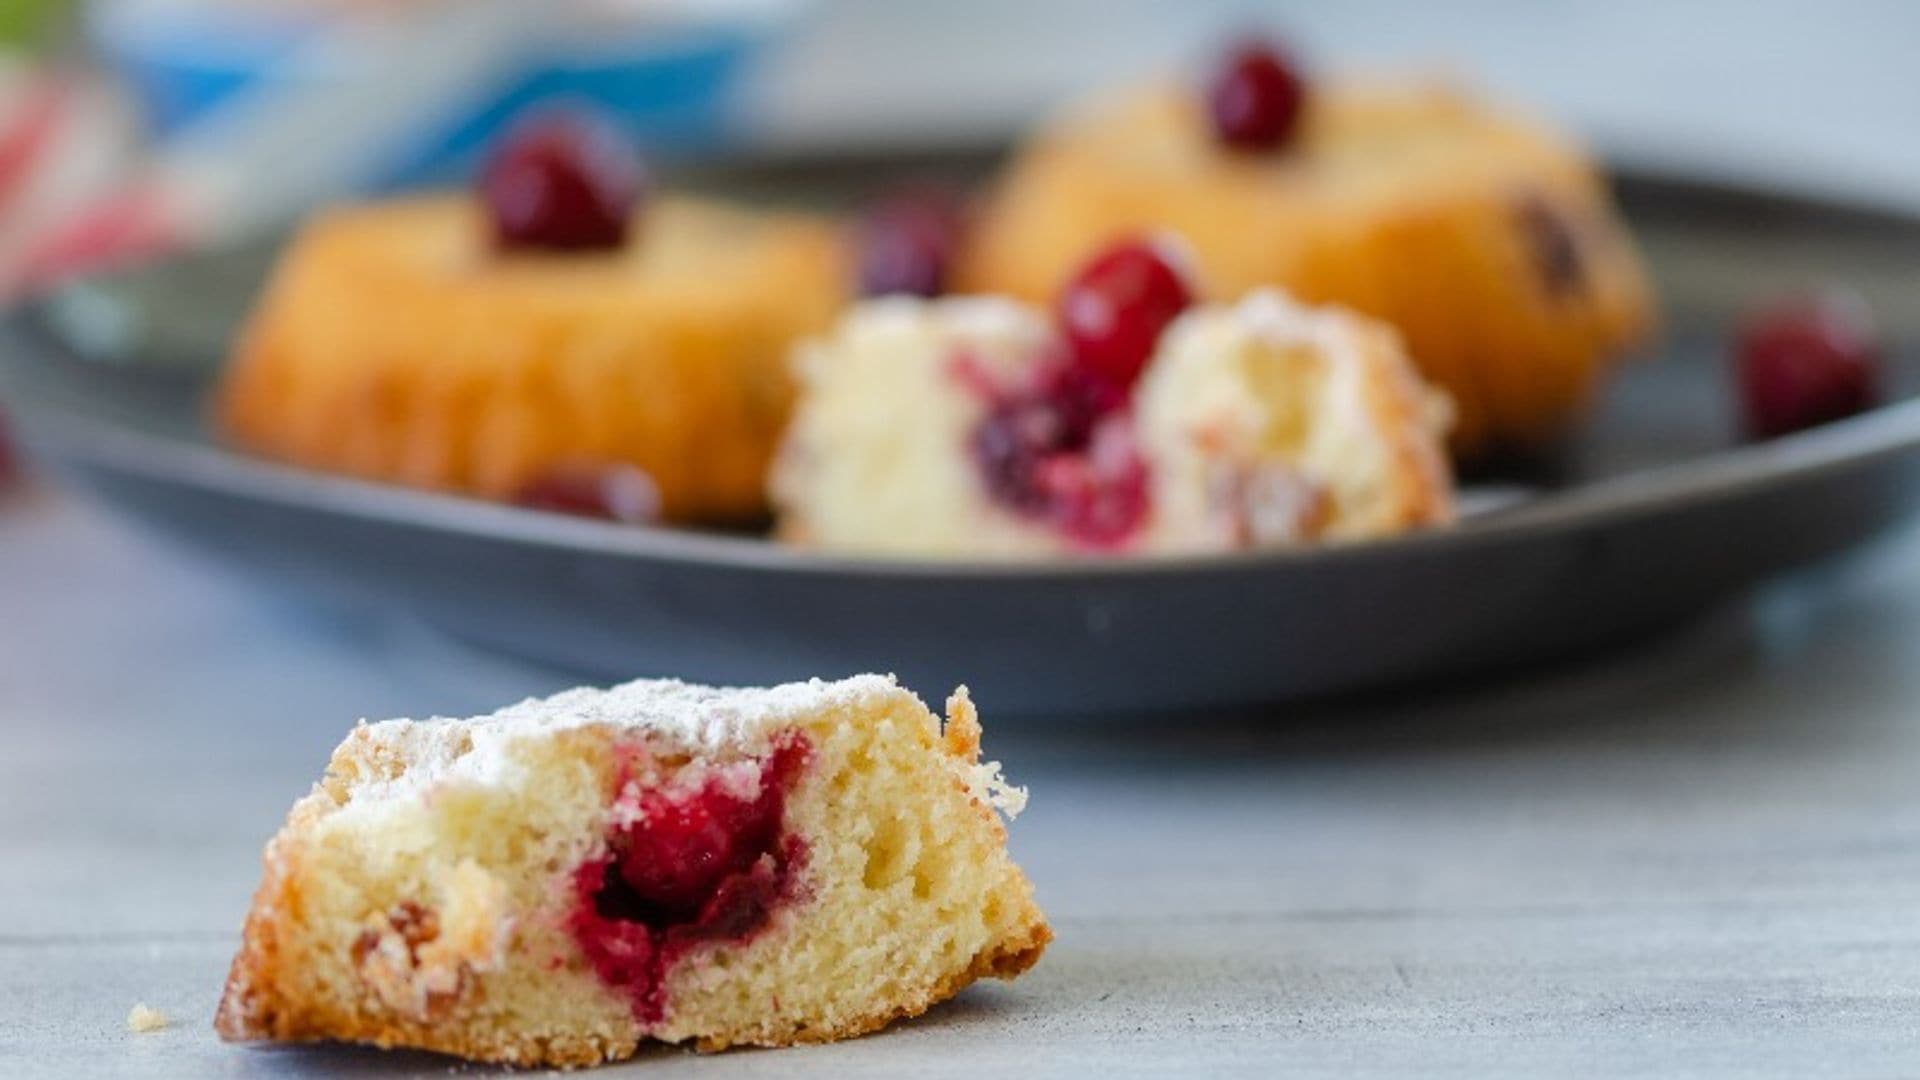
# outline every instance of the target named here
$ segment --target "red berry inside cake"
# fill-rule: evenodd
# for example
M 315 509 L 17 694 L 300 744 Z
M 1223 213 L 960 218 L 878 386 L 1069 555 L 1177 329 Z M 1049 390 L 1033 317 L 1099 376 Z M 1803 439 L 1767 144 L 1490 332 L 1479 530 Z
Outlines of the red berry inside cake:
M 785 538 L 837 549 L 912 555 L 1010 557 L 1039 554 L 1213 551 L 1367 538 L 1443 522 L 1451 517 L 1451 484 L 1442 447 L 1447 405 L 1417 377 L 1390 328 L 1337 308 L 1308 308 L 1275 291 L 1260 291 L 1235 304 L 1191 306 L 1192 290 L 1165 245 L 1131 240 L 1102 254 L 1071 280 L 1049 315 L 1011 300 L 986 297 L 872 301 L 851 311 L 832 335 L 801 349 L 803 395 L 771 481 Z
M 646 1039 L 693 1043 L 704 1049 L 817 1041 L 859 1034 L 920 1012 L 981 976 L 1013 977 L 1036 961 L 1050 934 L 1025 878 L 1007 856 L 1001 819 L 1025 801 L 978 757 L 978 721 L 963 689 L 949 703 L 945 729 L 915 696 L 881 676 L 755 690 L 723 690 L 671 682 L 637 682 L 607 691 L 579 690 L 472 720 L 391 721 L 359 727 L 336 752 L 325 777 L 268 847 L 266 869 L 216 1022 L 228 1039 L 351 1040 L 527 1065 L 581 1065 L 627 1057 Z

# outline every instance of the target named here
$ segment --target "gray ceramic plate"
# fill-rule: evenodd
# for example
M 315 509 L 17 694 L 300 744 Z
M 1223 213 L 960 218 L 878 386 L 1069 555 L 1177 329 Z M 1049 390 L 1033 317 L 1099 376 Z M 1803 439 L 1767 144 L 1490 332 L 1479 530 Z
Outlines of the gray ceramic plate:
M 1907 399 L 1911 294 L 1920 260 L 1920 220 L 1670 178 L 1632 177 L 1622 192 L 1655 266 L 1669 315 L 1664 347 L 1617 378 L 1600 410 L 1554 460 L 1481 481 L 1487 492 L 1524 495 L 1445 531 L 1349 548 L 1197 559 L 1004 566 L 869 561 L 794 551 L 756 537 L 605 525 L 280 468 L 223 449 L 201 426 L 201 400 L 225 337 L 265 264 L 262 252 L 203 257 L 83 285 L 13 318 L 0 351 L 0 388 L 34 452 L 107 501 L 264 579 L 416 614 L 462 637 L 608 679 L 651 673 L 745 682 L 887 670 L 932 694 L 964 680 L 999 710 L 1046 712 L 1248 704 L 1475 672 L 1574 653 L 1649 632 L 1762 581 L 1857 545 L 1920 507 L 1920 401 Z M 1764 293 L 1811 283 L 1841 283 L 1867 294 L 1895 341 L 1895 402 L 1859 418 L 1762 445 L 1737 445 L 1720 356 L 1736 310 Z M 763 190 L 849 193 L 846 167 L 768 169 L 723 179 Z

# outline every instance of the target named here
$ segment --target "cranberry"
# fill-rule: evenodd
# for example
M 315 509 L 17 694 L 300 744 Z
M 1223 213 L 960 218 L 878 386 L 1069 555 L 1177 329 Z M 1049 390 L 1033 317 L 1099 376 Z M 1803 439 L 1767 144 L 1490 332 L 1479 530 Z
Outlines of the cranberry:
M 1046 362 L 1030 389 L 997 397 L 975 429 L 971 445 L 989 493 L 1008 508 L 1034 515 L 1045 513 L 1051 505 L 1051 496 L 1040 479 L 1044 464 L 1053 457 L 1081 453 L 1091 445 L 1096 427 L 1103 417 L 1125 406 L 1125 396 L 1104 380 L 1060 359 Z
M 710 784 L 687 797 L 672 798 L 653 792 L 639 803 L 643 826 L 629 835 L 617 861 L 619 873 L 638 899 L 671 922 L 695 918 L 727 877 L 750 870 L 762 854 L 770 850 L 780 824 L 779 792 L 765 787 L 756 798 L 743 798 Z
M 1062 291 L 1057 304 L 1057 319 L 1077 363 L 1123 388 L 1130 387 L 1149 361 L 1162 331 L 1193 301 L 1192 292 L 1186 280 L 1162 248 L 1151 242 L 1131 240 L 1109 248 L 1083 267 Z
M 879 205 L 863 220 L 858 237 L 859 280 L 863 296 L 898 294 L 931 297 L 941 294 L 948 284 L 948 272 L 963 230 L 963 215 L 958 201 L 938 192 L 898 196 Z
M 1306 85 L 1285 56 L 1268 43 L 1250 42 L 1232 50 L 1216 73 L 1209 91 L 1209 107 L 1216 136 L 1228 146 L 1249 150 L 1272 150 L 1290 141 L 1298 126 L 1306 96 Z
M 582 462 L 562 462 L 536 475 L 518 491 L 513 501 L 529 508 L 631 524 L 646 524 L 658 520 L 660 505 L 657 487 L 644 471 L 632 465 Z
M 507 249 L 585 250 L 617 248 L 625 242 L 631 215 L 642 194 L 645 176 L 635 154 L 617 131 L 584 115 L 569 114 L 541 118 L 512 132 L 486 165 L 481 187 L 498 245 Z
M 1872 406 L 1879 397 L 1881 348 L 1866 307 L 1855 297 L 1843 293 L 1786 298 L 1765 306 L 1746 320 L 1739 333 L 1734 359 L 1749 433 L 1758 437 L 1772 437 L 1853 415 Z
M 783 836 L 785 799 L 810 755 L 807 742 L 797 737 L 781 743 L 761 764 L 758 787 L 748 792 L 714 774 L 690 790 L 630 792 L 627 768 L 619 776 L 621 821 L 609 838 L 609 854 L 583 863 L 574 875 L 575 900 L 567 924 L 573 940 L 603 983 L 627 995 L 637 1020 L 656 1024 L 666 1013 L 665 980 L 673 964 L 691 949 L 706 942 L 746 940 L 766 925 L 776 907 L 802 887 L 797 874 L 807 858 L 807 848 L 798 836 Z
M 1149 506 L 1148 471 L 1134 444 L 1131 424 L 1118 415 L 1101 422 L 1086 453 L 1057 455 L 1043 462 L 1039 475 L 1040 486 L 1047 493 L 1055 526 L 1081 546 L 1096 549 L 1114 547 L 1126 541 L 1144 520 Z
M 1087 376 L 1084 369 L 1059 360 L 1046 366 L 1030 388 L 994 400 L 971 437 L 973 454 L 989 498 L 1017 515 L 1052 525 L 1081 546 L 1102 548 L 1120 545 L 1144 520 L 1148 504 L 1145 464 L 1134 449 L 1124 394 L 1103 378 Z

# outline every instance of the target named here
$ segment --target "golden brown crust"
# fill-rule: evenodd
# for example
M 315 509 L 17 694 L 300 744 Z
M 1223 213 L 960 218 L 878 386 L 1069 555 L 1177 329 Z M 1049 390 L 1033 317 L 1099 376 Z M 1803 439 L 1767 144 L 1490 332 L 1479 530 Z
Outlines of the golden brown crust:
M 1067 118 L 1031 143 L 1004 179 L 957 272 L 963 288 L 1044 299 L 1092 249 L 1123 233 L 1162 228 L 1182 235 L 1194 250 L 1205 295 L 1229 300 L 1262 285 L 1281 286 L 1309 303 L 1341 303 L 1396 325 L 1424 373 L 1456 400 L 1455 448 L 1465 452 L 1548 439 L 1581 408 L 1606 362 L 1651 331 L 1654 309 L 1644 270 L 1601 180 L 1582 152 L 1544 129 L 1485 108 L 1443 87 L 1386 88 L 1332 84 L 1316 95 L 1300 145 L 1278 155 L 1252 157 L 1215 146 L 1196 100 L 1185 90 L 1162 86 Z M 1561 256 L 1559 275 L 1541 262 Z
M 303 465 L 411 485 L 506 498 L 546 468 L 573 461 L 632 463 L 652 475 L 670 520 L 745 518 L 762 512 L 764 471 L 790 406 L 792 391 L 785 365 L 789 343 L 824 326 L 845 298 L 847 272 L 838 228 L 815 219 L 754 214 L 690 200 L 666 199 L 647 210 L 633 250 L 605 255 L 500 255 L 487 249 L 471 203 L 453 198 L 429 198 L 333 211 L 312 221 L 287 251 L 244 334 L 216 401 L 217 421 L 231 439 L 254 452 Z

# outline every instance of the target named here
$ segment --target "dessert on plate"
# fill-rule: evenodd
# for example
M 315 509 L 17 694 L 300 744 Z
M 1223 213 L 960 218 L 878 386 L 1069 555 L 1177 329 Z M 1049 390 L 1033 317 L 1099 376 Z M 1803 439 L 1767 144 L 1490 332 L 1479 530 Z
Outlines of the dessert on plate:
M 671 195 L 647 199 L 637 165 L 614 138 L 580 120 L 548 119 L 513 135 L 488 168 L 481 196 L 424 196 L 338 209 L 312 219 L 287 249 L 241 340 L 217 397 L 218 422 L 241 446 L 288 462 L 412 485 L 515 500 L 599 466 L 625 469 L 651 480 L 662 516 L 674 521 L 725 521 L 763 514 L 764 471 L 792 401 L 785 356 L 792 341 L 825 328 L 842 303 L 850 274 L 843 238 L 831 222 Z
M 1452 445 L 1462 454 L 1541 443 L 1573 419 L 1609 362 L 1648 332 L 1654 307 L 1641 261 L 1594 164 L 1578 146 L 1541 123 L 1475 99 L 1439 82 L 1334 80 L 1309 82 L 1275 49 L 1252 45 L 1232 54 L 1207 89 L 1162 82 L 1119 92 L 1072 109 L 1034 136 L 999 183 L 954 271 L 959 289 L 1041 300 L 1087 255 L 1124 234 L 1163 228 L 1188 242 L 1208 299 L 1233 299 L 1262 286 L 1278 286 L 1309 303 L 1339 303 L 1395 325 L 1424 373 L 1448 392 L 1457 407 Z
M 1420 379 L 1391 327 L 1347 310 L 1306 305 L 1277 290 L 1259 289 L 1234 302 L 1196 303 L 1176 244 L 1164 238 L 1126 241 L 1098 255 L 1064 287 L 1052 313 L 1001 297 L 885 298 L 856 305 L 831 333 L 797 350 L 801 397 L 771 480 L 778 533 L 791 542 L 844 551 L 909 555 L 1000 558 L 1088 553 L 1207 553 L 1382 537 L 1451 520 L 1452 485 L 1443 442 L 1448 406 Z
M 981 977 L 1013 978 L 1036 962 L 1051 935 L 1026 878 L 1007 854 L 1001 816 L 1018 812 L 1026 797 L 978 759 L 980 727 L 964 687 L 948 701 L 945 725 L 891 678 L 869 675 L 760 689 L 718 689 L 669 681 L 639 681 L 604 691 L 581 689 L 469 720 L 390 721 L 357 727 L 266 849 L 265 869 L 216 1018 L 228 1040 L 349 1040 L 522 1065 L 576 1066 L 629 1057 L 644 1040 L 690 1043 L 703 1050 L 822 1041 L 861 1034 L 920 1012 Z

